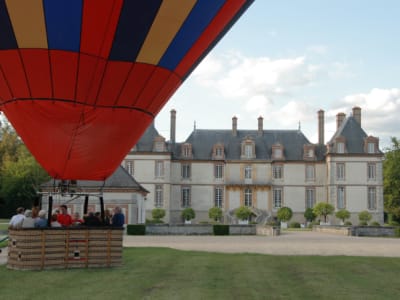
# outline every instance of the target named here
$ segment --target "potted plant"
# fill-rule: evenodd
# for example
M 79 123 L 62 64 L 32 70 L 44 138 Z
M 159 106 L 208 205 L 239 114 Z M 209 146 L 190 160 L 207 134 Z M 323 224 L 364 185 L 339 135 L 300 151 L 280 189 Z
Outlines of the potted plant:
M 277 218 L 280 220 L 281 224 L 281 228 L 287 228 L 287 222 L 292 218 L 293 214 L 291 208 L 287 207 L 280 207 L 277 213 Z
M 337 211 L 335 215 L 336 217 L 337 218 L 341 220 L 341 225 L 344 225 L 346 219 L 349 219 L 351 215 L 349 211 L 345 209 L 340 209 L 342 210 Z
M 195 218 L 195 211 L 191 208 L 187 207 L 189 208 L 186 208 L 182 211 L 181 216 L 183 217 L 185 224 L 191 224 L 191 220 Z
M 152 210 L 152 213 L 153 223 L 157 224 L 162 223 L 163 223 L 162 219 L 165 215 L 166 214 L 164 209 L 158 208 L 156 208 Z
M 329 225 L 329 223 L 327 223 L 327 216 L 332 214 L 334 212 L 335 208 L 330 204 L 326 202 L 319 202 L 314 208 L 313 210 L 316 215 L 319 216 L 323 216 L 324 218 L 324 222 L 322 223 L 321 221 L 321 225 Z
M 215 221 L 215 222 L 219 222 L 221 220 L 222 216 L 223 213 L 221 208 L 217 207 L 212 207 L 211 209 L 210 207 L 208 214 L 209 212 L 209 218 Z
M 248 224 L 249 222 L 249 217 L 250 217 L 252 213 L 249 207 L 245 206 L 240 206 L 242 207 L 237 208 L 235 212 L 235 216 L 239 219 L 239 224 Z
M 358 215 L 359 221 L 360 221 L 359 225 L 364 226 L 368 225 L 368 223 L 372 218 L 372 216 L 368 211 L 364 210 L 365 211 L 361 211 Z

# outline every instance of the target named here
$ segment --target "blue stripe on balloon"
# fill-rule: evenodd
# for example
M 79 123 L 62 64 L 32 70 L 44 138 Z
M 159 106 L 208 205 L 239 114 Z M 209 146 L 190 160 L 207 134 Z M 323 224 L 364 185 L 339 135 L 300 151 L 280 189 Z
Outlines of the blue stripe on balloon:
M 133 1 L 129 0 L 124 2 L 115 35 L 112 48 L 109 57 L 110 60 L 116 60 L 134 62 L 149 31 L 161 4 L 162 0 Z
M 18 46 L 13 30 L 9 15 L 6 7 L 5 0 L 0 0 L 0 48 L 1 50 L 10 49 L 14 49 L 18 48 Z
M 48 44 L 48 48 L 51 49 L 75 51 L 79 51 L 80 47 L 80 43 L 82 11 L 82 0 L 61 0 L 57 1 L 51 0 L 45 0 L 43 1 L 47 34 Z
M 227 0 L 214 0 L 212 1 L 198 1 L 187 19 L 161 59 L 159 65 L 173 71 L 199 37 L 215 16 L 226 1 Z

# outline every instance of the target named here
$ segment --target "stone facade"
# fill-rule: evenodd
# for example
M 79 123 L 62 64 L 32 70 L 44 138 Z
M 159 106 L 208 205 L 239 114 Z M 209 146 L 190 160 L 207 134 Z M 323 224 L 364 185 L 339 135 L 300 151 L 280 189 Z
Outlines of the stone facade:
M 337 210 L 344 208 L 351 212 L 350 222 L 358 224 L 358 213 L 367 209 L 373 216 L 373 220 L 383 223 L 383 185 L 382 162 L 383 154 L 379 149 L 379 140 L 366 134 L 361 126 L 361 108 L 355 107 L 349 117 L 342 113 L 337 114 L 337 130 L 331 139 L 325 144 L 323 135 L 324 121 L 324 111 L 318 111 L 319 142 L 312 145 L 300 130 L 263 130 L 262 118 L 258 118 L 258 128 L 254 130 L 239 130 L 237 117 L 232 118 L 232 130 L 203 130 L 195 129 L 184 142 L 166 141 L 151 124 L 141 139 L 127 155 L 122 164 L 149 193 L 146 203 L 146 216 L 151 219 L 151 210 L 156 207 L 166 209 L 165 221 L 171 224 L 182 224 L 181 211 L 186 207 L 192 207 L 196 213 L 195 223 L 209 221 L 208 210 L 214 206 L 220 206 L 224 213 L 223 222 L 231 224 L 237 224 L 233 211 L 241 205 L 251 206 L 254 215 L 251 221 L 264 223 L 276 216 L 277 210 L 284 205 L 290 207 L 294 213 L 292 221 L 304 222 L 304 212 L 307 207 L 312 207 L 319 202 L 330 202 Z M 176 121 L 176 111 L 171 111 L 171 136 L 175 137 Z M 328 220 L 333 224 L 341 224 L 331 215 Z

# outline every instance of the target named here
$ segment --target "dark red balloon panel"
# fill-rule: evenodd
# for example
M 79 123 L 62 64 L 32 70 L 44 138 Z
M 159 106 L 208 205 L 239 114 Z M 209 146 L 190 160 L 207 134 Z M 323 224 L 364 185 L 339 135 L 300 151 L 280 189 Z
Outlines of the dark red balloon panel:
M 119 0 L 0 0 L 0 104 L 3 111 L 31 152 L 52 177 L 60 179 L 75 179 L 104 180 L 113 172 L 171 96 L 204 57 L 253 1 L 242 0 L 155 0 L 151 1 Z

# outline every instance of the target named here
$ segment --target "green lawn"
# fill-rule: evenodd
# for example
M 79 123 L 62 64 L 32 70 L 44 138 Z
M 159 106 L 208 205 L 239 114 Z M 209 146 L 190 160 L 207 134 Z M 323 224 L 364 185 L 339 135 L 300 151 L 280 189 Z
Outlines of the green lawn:
M 399 278 L 400 262 L 398 258 L 291 256 L 275 256 L 255 254 L 223 254 L 174 250 L 161 248 L 125 248 L 124 253 L 124 265 L 118 268 L 110 269 L 36 271 L 17 271 L 9 270 L 4 266 L 0 266 L 0 299 L 97 299 L 235 299 L 392 299 L 398 299 L 400 292 Z

